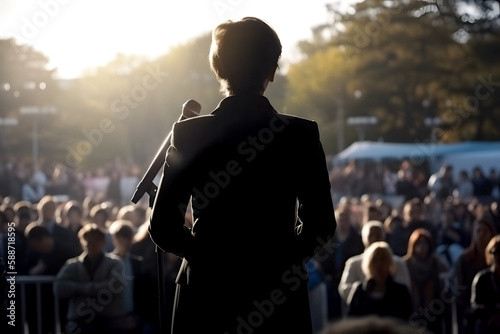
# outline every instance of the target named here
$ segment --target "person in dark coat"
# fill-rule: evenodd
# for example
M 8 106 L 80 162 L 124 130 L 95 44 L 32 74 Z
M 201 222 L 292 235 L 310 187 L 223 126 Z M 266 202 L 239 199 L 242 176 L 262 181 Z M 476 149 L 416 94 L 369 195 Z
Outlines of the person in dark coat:
M 457 305 L 457 319 L 459 319 L 459 333 L 467 333 L 471 331 L 473 326 L 471 318 L 470 320 L 471 310 L 471 294 L 472 284 L 476 274 L 482 270 L 487 268 L 488 264 L 486 263 L 485 250 L 490 240 L 496 233 L 494 226 L 489 220 L 483 219 L 478 219 L 473 223 L 471 244 L 464 250 L 458 258 L 453 268 L 454 288 L 457 293 L 456 303 Z
M 334 238 L 330 241 L 333 242 L 332 247 L 325 247 L 319 253 L 316 258 L 321 272 L 325 280 L 327 286 L 328 308 L 328 319 L 331 321 L 342 317 L 343 302 L 339 293 L 338 289 L 344 269 L 346 261 L 354 256 L 361 254 L 364 250 L 363 242 L 359 231 L 355 228 L 351 222 L 349 207 L 344 205 L 336 211 L 336 217 L 338 226 Z
M 371 244 L 365 251 L 362 264 L 363 270 L 367 278 L 363 281 L 356 282 L 348 298 L 348 316 L 360 316 L 375 315 L 385 317 L 390 317 L 404 320 L 408 320 L 413 310 L 411 297 L 408 289 L 405 285 L 395 282 L 392 277 L 394 273 L 395 269 L 394 263 L 392 258 L 393 254 L 389 246 L 386 242 L 381 241 Z
M 210 53 L 211 66 L 227 96 L 210 115 L 185 119 L 174 124 L 163 174 L 153 208 L 150 225 L 150 235 L 159 248 L 183 258 L 178 278 L 178 296 L 174 313 L 173 333 L 290 333 L 312 334 L 305 262 L 317 253 L 334 235 L 336 224 L 325 155 L 320 141 L 318 125 L 313 121 L 278 113 L 263 94 L 268 84 L 273 81 L 282 46 L 275 31 L 267 23 L 255 18 L 245 18 L 239 21 L 224 23 L 215 28 Z M 191 197 L 194 228 L 185 227 L 185 214 Z
M 489 266 L 476 274 L 472 284 L 471 301 L 471 317 L 474 321 L 474 329 L 476 334 L 500 333 L 500 234 L 496 234 L 490 241 L 485 249 L 486 261 Z

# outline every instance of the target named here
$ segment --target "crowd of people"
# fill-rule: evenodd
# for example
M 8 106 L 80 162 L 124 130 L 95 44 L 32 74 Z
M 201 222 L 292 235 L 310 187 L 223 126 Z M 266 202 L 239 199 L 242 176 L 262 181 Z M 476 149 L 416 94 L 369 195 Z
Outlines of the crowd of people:
M 421 333 L 452 333 L 452 328 L 457 326 L 460 334 L 498 332 L 500 323 L 500 213 L 498 194 L 498 178 L 493 170 L 487 178 L 478 166 L 469 179 L 467 171 L 461 171 L 459 180 L 454 180 L 451 166 L 445 166 L 436 174 L 428 175 L 416 170 L 405 160 L 394 173 L 383 167 L 381 173 L 361 167 L 355 163 L 331 168 L 332 193 L 338 226 L 334 237 L 317 256 L 308 262 L 311 315 L 316 333 L 332 331 L 329 325 L 363 316 L 396 319 Z M 93 172 L 85 173 L 65 170 L 54 164 L 41 163 L 34 167 L 17 159 L 9 159 L 0 166 L 1 199 L 0 204 L 0 258 L 8 259 L 9 225 L 15 224 L 16 270 L 18 275 L 47 275 L 55 277 L 53 285 L 43 285 L 43 310 L 36 310 L 36 303 L 28 303 L 27 322 L 31 333 L 40 327 L 44 333 L 53 332 L 55 298 L 59 302 L 63 333 L 158 333 L 157 270 L 155 248 L 148 234 L 150 208 L 146 201 L 135 205 L 129 203 L 131 192 L 141 176 L 139 166 L 117 160 Z M 162 318 L 168 324 L 172 310 L 176 275 L 181 262 L 179 258 L 167 253 L 164 259 L 164 281 L 167 308 Z M 27 298 L 35 298 L 36 290 L 27 288 Z M 385 200 L 394 195 L 399 196 L 401 203 Z M 37 319 L 36 312 L 42 311 L 42 323 Z M 192 226 L 188 213 L 185 224 Z

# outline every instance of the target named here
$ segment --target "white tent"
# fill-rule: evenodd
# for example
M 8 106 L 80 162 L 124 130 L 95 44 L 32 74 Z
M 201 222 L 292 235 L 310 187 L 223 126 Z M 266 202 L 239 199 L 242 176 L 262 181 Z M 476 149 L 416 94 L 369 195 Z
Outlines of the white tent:
M 473 166 L 479 166 L 483 168 L 483 172 L 488 172 L 491 168 L 500 169 L 500 142 L 472 142 L 450 143 L 391 143 L 362 141 L 356 142 L 332 158 L 334 164 L 343 164 L 351 160 L 359 160 L 363 161 L 370 160 L 377 162 L 388 161 L 401 161 L 408 159 L 410 163 L 419 164 L 425 161 L 429 164 L 431 172 L 435 172 L 441 165 L 448 164 L 454 166 L 455 174 L 464 169 L 468 171 L 472 171 Z

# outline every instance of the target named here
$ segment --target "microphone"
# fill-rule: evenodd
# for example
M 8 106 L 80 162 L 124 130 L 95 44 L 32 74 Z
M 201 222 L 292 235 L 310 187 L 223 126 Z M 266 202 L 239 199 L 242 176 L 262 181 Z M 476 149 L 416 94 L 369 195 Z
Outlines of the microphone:
M 144 176 L 137 186 L 132 198 L 131 201 L 135 204 L 143 197 L 146 192 L 150 195 L 150 206 L 152 207 L 156 193 L 158 187 L 152 182 L 162 167 L 164 163 L 167 149 L 170 145 L 172 132 L 171 130 L 158 151 Z M 188 99 L 182 106 L 182 113 L 178 121 L 194 117 L 199 116 L 201 109 L 201 105 L 196 101 L 192 99 Z

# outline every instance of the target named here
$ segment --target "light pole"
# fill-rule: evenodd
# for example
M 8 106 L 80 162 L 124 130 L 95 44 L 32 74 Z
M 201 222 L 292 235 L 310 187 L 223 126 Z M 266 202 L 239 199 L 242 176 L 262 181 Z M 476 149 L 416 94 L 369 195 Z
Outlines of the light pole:
M 439 117 L 427 117 L 424 119 L 424 123 L 427 127 L 431 128 L 431 142 L 433 143 L 437 142 L 436 132 L 435 129 L 444 123 L 443 122 Z
M 38 115 L 52 115 L 57 113 L 57 108 L 53 106 L 47 106 L 43 107 L 37 106 L 24 106 L 19 109 L 21 115 L 33 115 L 32 140 L 32 153 L 33 165 L 36 170 L 36 166 L 38 159 Z

